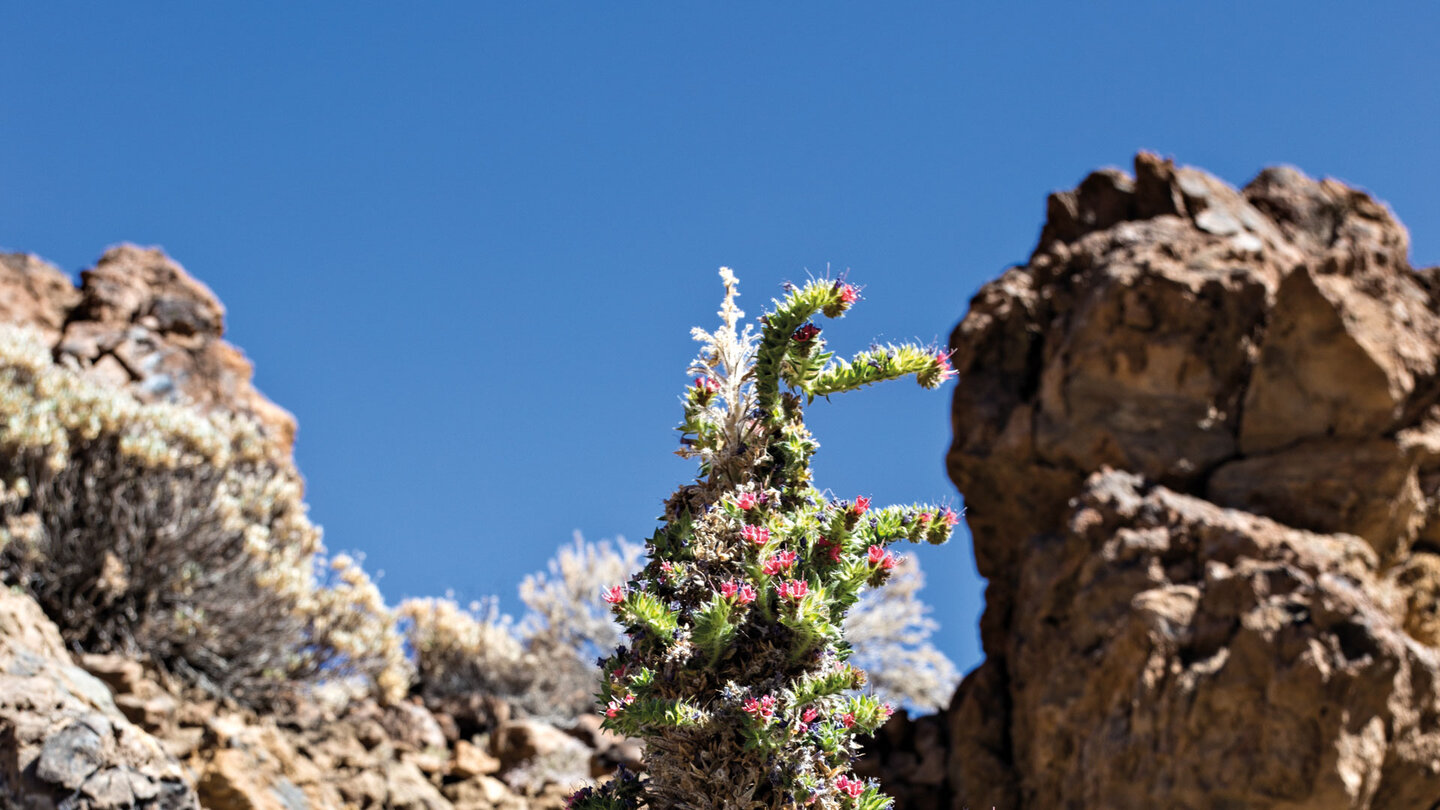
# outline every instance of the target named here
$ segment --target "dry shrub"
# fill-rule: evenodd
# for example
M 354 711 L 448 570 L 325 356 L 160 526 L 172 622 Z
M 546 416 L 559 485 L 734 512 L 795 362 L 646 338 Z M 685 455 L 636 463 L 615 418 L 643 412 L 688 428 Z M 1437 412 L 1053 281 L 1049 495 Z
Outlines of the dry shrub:
M 548 572 L 529 575 L 519 589 L 528 611 L 518 626 L 499 611 L 494 599 L 463 608 L 451 599 L 409 599 L 398 608 L 416 663 L 418 691 L 429 700 L 480 694 L 499 697 L 524 714 L 544 719 L 567 720 L 592 709 L 598 682 L 597 657 L 613 651 L 621 637 L 601 596 L 601 586 L 623 581 L 640 566 L 644 548 L 619 539 L 615 548 L 607 542 L 588 543 L 577 533 L 572 544 L 561 548 L 548 564 Z
M 170 404 L 141 404 L 128 393 L 92 382 L 56 365 L 33 332 L 0 326 L 0 512 L 0 578 L 31 593 L 60 627 L 67 640 L 82 649 L 140 655 L 202 687 L 252 704 L 266 700 L 282 688 L 319 677 L 361 677 L 387 698 L 402 695 L 409 680 L 402 644 L 375 586 L 351 560 L 341 557 L 327 573 L 319 531 L 306 517 L 302 481 L 290 460 L 247 419 Z

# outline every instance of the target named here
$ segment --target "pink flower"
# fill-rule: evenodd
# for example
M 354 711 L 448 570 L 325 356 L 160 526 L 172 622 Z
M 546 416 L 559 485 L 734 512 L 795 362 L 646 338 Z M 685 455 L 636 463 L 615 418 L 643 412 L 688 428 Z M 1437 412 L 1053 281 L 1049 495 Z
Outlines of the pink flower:
M 803 713 L 801 718 L 803 723 L 808 724 L 813 722 L 819 717 L 819 710 L 813 707 L 807 707 Z
M 840 715 L 838 719 L 839 721 L 844 727 L 849 728 L 855 724 L 856 721 L 855 714 L 847 712 Z
M 891 703 L 887 702 L 882 705 L 881 710 L 884 717 L 888 718 L 892 716 L 894 712 L 894 708 Z
M 861 780 L 855 779 L 851 779 L 843 775 L 836 779 L 835 785 L 844 794 L 852 798 L 857 798 L 864 792 L 864 784 Z
M 763 545 L 770 540 L 770 533 L 768 529 L 764 527 L 750 525 L 746 525 L 742 530 L 741 534 L 744 539 L 753 542 L 758 545 Z
M 892 569 L 897 564 L 897 559 L 892 553 L 878 545 L 873 545 L 868 548 L 867 559 L 868 564 L 873 567 L 878 566 L 886 570 Z
M 813 324 L 808 323 L 796 329 L 792 336 L 795 341 L 799 343 L 805 343 L 816 337 L 820 333 L 821 329 Z
M 748 510 L 754 507 L 759 500 L 753 492 L 742 492 L 737 498 L 737 504 L 741 510 Z
M 933 356 L 940 373 L 939 379 L 942 383 L 957 375 L 950 362 L 950 353 L 943 350 L 937 350 Z
M 625 588 L 622 586 L 615 586 L 602 592 L 602 597 L 605 602 L 612 604 L 618 604 L 624 600 L 625 596 Z
M 953 527 L 957 525 L 959 521 L 959 516 L 954 511 L 947 507 L 940 510 L 940 516 L 948 526 Z
M 807 595 L 808 591 L 808 583 L 803 580 L 791 580 L 778 586 L 777 591 L 782 598 L 788 598 L 799 601 Z
M 863 515 L 868 509 L 871 503 L 871 498 L 862 496 L 856 498 L 852 510 L 855 515 Z
M 704 394 L 713 394 L 719 391 L 718 384 L 713 380 L 707 377 L 698 377 L 695 381 L 695 387 Z
M 839 294 L 841 302 L 847 305 L 852 304 L 860 297 L 855 287 L 847 283 L 842 283 L 839 288 Z
M 738 589 L 737 583 L 733 580 L 729 580 L 721 584 L 719 591 L 722 597 L 728 599 L 734 596 Z
M 762 568 L 763 572 L 768 575 L 773 576 L 783 571 L 787 571 L 794 566 L 796 559 L 796 552 L 787 550 L 778 553 L 765 562 Z
M 918 516 L 919 521 L 923 523 L 928 523 L 933 519 L 933 515 L 928 512 L 921 512 Z
M 751 603 L 755 600 L 757 595 L 755 589 L 747 583 L 740 586 L 737 593 L 737 599 L 738 603 L 743 605 Z
M 768 719 L 774 716 L 776 705 L 776 700 L 773 696 L 765 695 L 759 698 L 751 698 L 744 703 L 743 708 L 746 713 Z
M 616 717 L 628 705 L 633 703 L 635 699 L 634 695 L 626 695 L 621 699 L 613 699 L 609 701 L 605 712 L 607 717 Z

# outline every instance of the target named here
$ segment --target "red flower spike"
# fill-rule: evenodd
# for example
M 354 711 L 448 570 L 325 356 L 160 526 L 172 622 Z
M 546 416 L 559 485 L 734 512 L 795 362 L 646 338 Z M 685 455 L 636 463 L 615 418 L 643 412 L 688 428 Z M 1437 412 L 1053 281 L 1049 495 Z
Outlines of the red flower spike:
M 758 545 L 763 545 L 770 541 L 770 533 L 768 529 L 764 527 L 750 525 L 746 525 L 741 532 L 743 538 Z
M 853 727 L 856 721 L 855 714 L 847 712 L 840 715 L 838 719 L 842 726 L 849 728 Z
M 813 324 L 808 323 L 796 329 L 792 336 L 795 341 L 799 343 L 805 343 L 815 338 L 820 333 L 821 329 Z
M 695 387 L 702 392 L 706 394 L 713 394 L 718 392 L 719 388 L 718 384 L 713 380 L 707 377 L 698 377 L 695 381 Z
M 721 584 L 719 591 L 722 597 L 728 599 L 734 597 L 738 590 L 738 585 L 734 580 L 730 580 Z
M 612 604 L 618 604 L 624 600 L 625 596 L 625 588 L 622 586 L 615 586 L 602 592 L 602 597 L 605 602 Z
M 959 515 L 947 507 L 940 510 L 940 516 L 948 526 L 953 527 L 959 523 Z
M 859 298 L 859 294 L 855 287 L 847 283 L 843 283 L 839 288 L 839 296 L 842 303 L 847 305 L 852 304 Z
M 862 496 L 856 498 L 851 511 L 857 516 L 865 514 L 871 503 L 871 498 Z
M 736 502 L 740 509 L 748 511 L 758 503 L 758 498 L 754 493 L 748 492 L 744 492 L 737 497 Z
M 808 724 L 813 722 L 819 717 L 819 710 L 813 707 L 808 707 L 803 713 L 801 718 L 803 723 Z
M 750 584 L 747 583 L 740 586 L 737 592 L 737 601 L 743 605 L 753 602 L 757 596 L 756 592 Z

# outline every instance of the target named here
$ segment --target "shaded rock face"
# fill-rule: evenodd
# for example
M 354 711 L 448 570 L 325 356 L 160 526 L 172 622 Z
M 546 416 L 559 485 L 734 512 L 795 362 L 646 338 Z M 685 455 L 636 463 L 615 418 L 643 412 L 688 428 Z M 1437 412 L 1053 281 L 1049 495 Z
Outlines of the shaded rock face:
M 252 386 L 253 367 L 239 350 L 223 340 L 225 310 L 214 294 L 158 249 L 123 245 L 107 250 L 94 267 L 81 273 L 81 284 L 77 289 L 63 272 L 38 258 L 27 254 L 0 254 L 0 321 L 33 325 L 52 346 L 57 360 L 82 373 L 127 390 L 144 402 L 181 401 L 206 409 L 222 409 L 254 419 L 277 444 L 288 450 L 294 445 L 295 419 Z
M 1024 808 L 1428 808 L 1440 801 L 1440 515 L 1440 269 L 1411 270 L 1406 232 L 1383 205 L 1357 190 L 1284 168 L 1267 170 L 1239 192 L 1200 171 L 1141 153 L 1132 176 L 1113 169 L 1093 174 L 1074 190 L 1052 195 L 1039 245 L 1027 265 L 1012 269 L 980 291 L 950 340 L 959 374 L 948 469 L 965 498 L 980 571 L 990 581 L 981 632 L 988 660 L 961 685 L 948 714 L 951 754 L 947 783 L 957 806 Z

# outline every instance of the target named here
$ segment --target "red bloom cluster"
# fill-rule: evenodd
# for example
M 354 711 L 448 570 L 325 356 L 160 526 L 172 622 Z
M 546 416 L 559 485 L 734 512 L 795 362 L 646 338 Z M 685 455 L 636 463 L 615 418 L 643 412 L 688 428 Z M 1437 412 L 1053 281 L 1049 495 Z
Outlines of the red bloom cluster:
M 873 567 L 877 566 L 887 570 L 894 568 L 898 561 L 894 554 L 878 545 L 873 545 L 868 548 L 867 559 L 868 564 Z
M 734 598 L 742 605 L 751 603 L 756 599 L 756 593 L 753 587 L 748 583 L 741 584 L 732 579 L 721 584 L 719 593 L 726 599 Z
M 743 538 L 758 545 L 763 545 L 770 540 L 770 533 L 768 529 L 764 527 L 749 525 L 743 527 L 741 534 Z
M 783 598 L 789 598 L 798 602 L 808 594 L 808 583 L 803 580 L 789 580 L 791 581 L 781 583 L 777 588 L 778 594 Z
M 819 717 L 819 710 L 814 707 L 807 707 L 801 717 L 803 723 L 808 724 L 813 722 Z
M 815 338 L 821 331 L 819 327 L 813 324 L 807 323 L 796 329 L 793 334 L 793 338 L 796 342 L 805 343 Z
M 743 709 L 746 713 L 767 719 L 773 718 L 776 708 L 776 700 L 773 696 L 765 695 L 759 698 L 751 698 L 744 703 Z
M 843 775 L 836 779 L 835 784 L 840 791 L 851 798 L 857 798 L 863 793 L 865 785 L 860 779 L 852 779 Z
M 708 377 L 699 377 L 695 379 L 695 386 L 698 390 L 707 394 L 713 394 L 718 392 L 719 388 L 718 384 L 712 379 Z
M 822 537 L 816 544 L 816 548 L 820 550 L 828 550 L 828 555 L 830 560 L 837 563 L 840 561 L 842 553 L 841 544 L 829 538 Z
M 950 353 L 943 350 L 937 350 L 934 355 L 935 361 L 940 371 L 940 382 L 944 382 L 956 376 L 956 373 L 950 362 Z
M 847 712 L 840 715 L 838 719 L 842 726 L 849 728 L 855 724 L 856 721 L 855 714 Z
M 762 570 L 766 575 L 773 576 L 783 571 L 787 571 L 793 567 L 796 561 L 796 552 L 787 550 L 777 553 L 764 563 Z
M 853 304 L 859 297 L 858 290 L 853 286 L 847 283 L 842 283 L 839 288 L 840 299 L 845 305 Z
M 755 494 L 751 492 L 743 492 L 737 498 L 737 504 L 741 510 L 748 510 L 752 508 L 757 504 L 759 500 Z
M 948 526 L 953 527 L 959 523 L 959 518 L 958 514 L 949 508 L 947 507 L 941 509 L 939 515 L 941 519 L 943 519 Z
M 865 514 L 871 503 L 871 498 L 862 496 L 856 498 L 851 510 L 857 516 Z
M 618 604 L 624 600 L 626 592 L 625 587 L 617 585 L 602 592 L 602 597 L 605 602 L 612 604 Z

